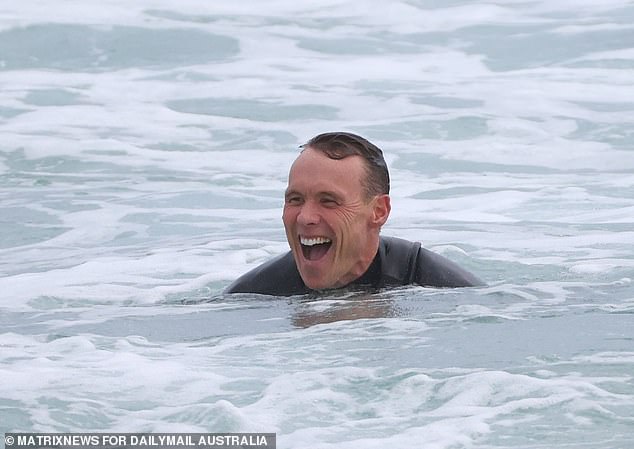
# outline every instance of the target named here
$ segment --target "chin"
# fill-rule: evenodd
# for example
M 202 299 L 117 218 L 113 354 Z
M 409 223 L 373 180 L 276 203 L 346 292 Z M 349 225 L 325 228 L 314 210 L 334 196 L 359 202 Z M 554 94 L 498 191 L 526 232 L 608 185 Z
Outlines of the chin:
M 302 275 L 300 271 L 300 276 L 301 276 L 304 283 L 307 287 L 313 290 L 319 290 L 328 288 L 328 286 L 324 283 L 306 276 Z
M 304 276 L 300 270 L 300 275 L 305 285 L 309 288 L 313 290 L 323 290 L 333 288 L 335 287 L 334 283 L 325 282 L 322 277 L 317 279 L 313 276 Z

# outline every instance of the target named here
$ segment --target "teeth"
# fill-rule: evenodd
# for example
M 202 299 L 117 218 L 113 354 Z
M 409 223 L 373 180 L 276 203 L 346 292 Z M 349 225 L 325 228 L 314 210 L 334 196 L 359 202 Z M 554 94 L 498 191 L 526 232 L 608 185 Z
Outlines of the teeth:
M 300 237 L 300 243 L 303 245 L 307 246 L 311 246 L 319 244 L 330 243 L 331 241 L 330 239 L 323 237 L 308 238 L 304 237 Z

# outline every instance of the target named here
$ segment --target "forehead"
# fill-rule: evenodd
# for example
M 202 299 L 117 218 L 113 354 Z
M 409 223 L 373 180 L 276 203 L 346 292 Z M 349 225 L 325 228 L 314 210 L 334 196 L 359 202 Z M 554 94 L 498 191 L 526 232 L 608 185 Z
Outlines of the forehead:
M 364 161 L 362 157 L 354 155 L 338 160 L 332 159 L 320 151 L 308 147 L 299 155 L 291 167 L 289 175 L 289 189 L 312 189 L 322 191 L 344 191 L 350 193 L 362 190 L 363 181 L 366 174 Z

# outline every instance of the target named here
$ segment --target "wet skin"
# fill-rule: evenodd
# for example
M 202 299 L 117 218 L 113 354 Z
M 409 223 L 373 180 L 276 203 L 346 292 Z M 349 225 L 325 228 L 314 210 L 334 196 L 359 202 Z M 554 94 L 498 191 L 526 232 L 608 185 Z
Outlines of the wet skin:
M 301 276 L 305 284 L 312 289 L 338 288 L 346 285 L 358 278 L 367 270 L 377 252 L 380 228 L 388 218 L 390 210 L 390 199 L 388 195 L 367 196 L 362 181 L 366 176 L 365 161 L 359 156 L 350 156 L 340 160 L 331 159 L 321 152 L 308 147 L 298 157 L 291 168 L 283 213 L 283 220 L 288 241 Z

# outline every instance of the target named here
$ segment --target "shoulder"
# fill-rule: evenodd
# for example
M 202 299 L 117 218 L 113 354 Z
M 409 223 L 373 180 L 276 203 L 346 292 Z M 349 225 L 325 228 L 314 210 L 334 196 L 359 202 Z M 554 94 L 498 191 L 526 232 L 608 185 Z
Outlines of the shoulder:
M 421 247 L 418 256 L 417 272 L 416 274 L 418 281 L 421 285 L 440 287 L 459 287 L 480 286 L 485 284 L 474 275 L 461 267 L 452 261 L 441 255 Z
M 226 288 L 225 293 L 252 293 L 269 295 L 284 296 L 304 293 L 308 290 L 303 283 L 297 269 L 291 252 L 289 251 L 262 264 L 241 276 L 232 283 Z
M 418 284 L 423 286 L 440 287 L 462 287 L 483 285 L 482 281 L 472 274 L 447 258 L 422 247 L 420 243 L 392 237 L 381 237 L 382 262 L 383 270 L 385 277 L 404 284 Z

